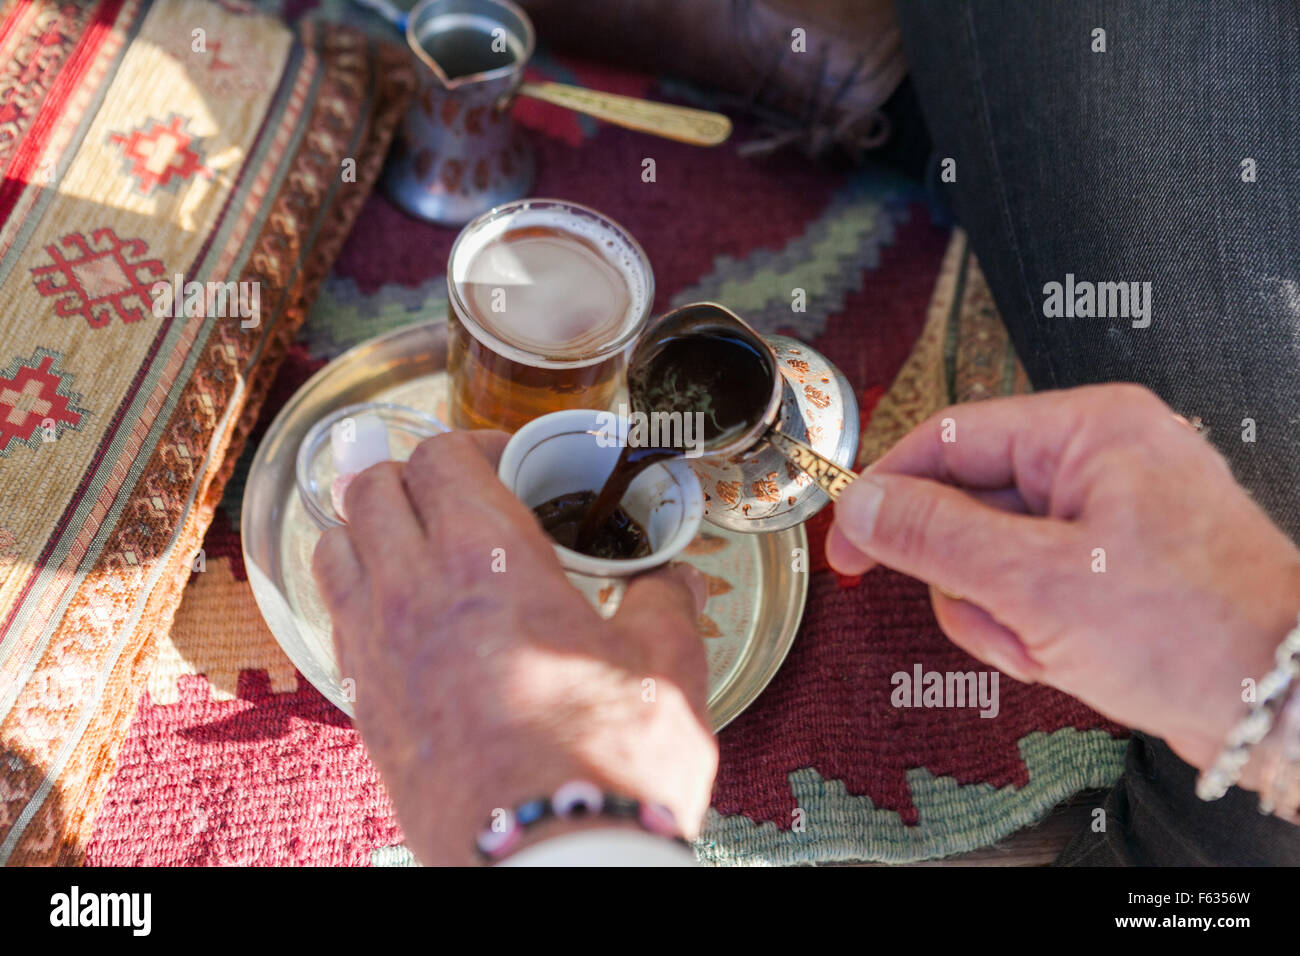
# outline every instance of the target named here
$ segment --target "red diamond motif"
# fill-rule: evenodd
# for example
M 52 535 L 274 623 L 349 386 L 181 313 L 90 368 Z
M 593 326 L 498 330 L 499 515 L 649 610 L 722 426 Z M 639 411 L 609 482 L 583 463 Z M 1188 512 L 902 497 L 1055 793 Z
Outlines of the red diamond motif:
M 59 368 L 60 354 L 44 349 L 38 349 L 30 359 L 15 358 L 8 368 L 0 372 L 0 456 L 5 455 L 12 440 L 36 446 L 46 435 L 37 436 L 37 431 L 44 425 L 52 425 L 57 433 L 67 427 L 78 428 L 86 411 L 76 406 L 81 396 L 67 388 L 71 378 Z
M 143 127 L 125 134 L 113 133 L 109 137 L 111 142 L 121 146 L 127 161 L 127 174 L 136 178 L 139 191 L 148 196 L 157 188 L 166 188 L 175 182 L 182 182 L 196 176 L 211 179 L 214 171 L 206 166 L 196 145 L 198 141 L 186 130 L 187 122 L 185 117 L 172 113 L 165 123 L 150 118 Z
M 53 264 L 31 269 L 37 291 L 47 297 L 58 297 L 54 311 L 61 316 L 82 315 L 93 329 L 107 326 L 115 315 L 126 323 L 136 322 L 152 312 L 151 285 L 162 277 L 165 270 L 160 260 L 143 258 L 149 248 L 142 239 L 121 239 L 108 227 L 94 230 L 89 241 L 79 233 L 66 234 L 59 242 L 44 247 Z

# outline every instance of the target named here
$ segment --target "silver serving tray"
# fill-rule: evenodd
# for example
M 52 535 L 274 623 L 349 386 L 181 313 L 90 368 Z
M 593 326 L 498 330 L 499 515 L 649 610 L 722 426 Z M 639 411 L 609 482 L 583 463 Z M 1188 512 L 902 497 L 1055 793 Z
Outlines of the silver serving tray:
M 294 470 L 297 447 L 312 424 L 337 407 L 365 401 L 387 401 L 418 408 L 446 421 L 446 314 L 433 321 L 403 328 L 356 346 L 320 370 L 297 391 L 272 422 L 253 459 L 244 493 L 240 527 L 245 562 L 254 596 L 271 632 L 296 668 L 328 699 L 351 717 L 352 703 L 337 668 L 328 617 L 311 576 L 311 555 L 320 533 L 299 499 Z M 682 556 L 708 575 L 711 595 L 700 622 L 710 670 L 709 707 L 714 729 L 721 729 L 758 697 L 784 661 L 800 623 L 807 596 L 808 572 L 794 570 L 796 549 L 802 549 L 802 567 L 808 567 L 808 541 L 803 526 L 767 534 L 738 533 L 707 525 Z M 575 582 L 602 613 L 610 613 L 621 595 Z

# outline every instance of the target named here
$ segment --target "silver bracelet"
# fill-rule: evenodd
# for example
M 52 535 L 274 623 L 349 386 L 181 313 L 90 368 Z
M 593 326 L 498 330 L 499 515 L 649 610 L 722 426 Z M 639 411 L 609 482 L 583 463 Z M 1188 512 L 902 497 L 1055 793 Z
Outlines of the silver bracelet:
M 1214 764 L 1199 775 L 1196 784 L 1196 794 L 1200 799 L 1208 801 L 1220 799 L 1238 781 L 1250 757 L 1251 748 L 1267 736 L 1273 725 L 1280 705 L 1287 697 L 1300 669 L 1300 619 L 1297 625 L 1280 643 L 1275 653 L 1275 667 L 1258 682 L 1256 700 L 1246 715 L 1230 731 Z
M 1260 812 L 1266 814 L 1273 814 L 1290 823 L 1300 823 L 1300 687 L 1296 687 L 1280 711 L 1276 724 L 1277 746 L 1260 790 Z

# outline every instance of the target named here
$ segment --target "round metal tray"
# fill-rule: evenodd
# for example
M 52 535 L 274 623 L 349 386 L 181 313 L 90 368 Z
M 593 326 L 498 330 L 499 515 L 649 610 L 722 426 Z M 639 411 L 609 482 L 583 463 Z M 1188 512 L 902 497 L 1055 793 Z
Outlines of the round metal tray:
M 298 446 L 311 425 L 335 408 L 360 402 L 387 401 L 419 409 L 446 421 L 446 315 L 436 320 L 403 328 L 359 345 L 327 365 L 306 382 L 276 416 L 256 452 L 245 486 L 240 526 L 246 567 L 257 603 L 274 637 L 301 673 L 330 701 L 351 716 L 352 706 L 337 669 L 328 615 L 318 596 L 311 573 L 311 556 L 319 533 L 298 496 L 294 465 Z M 808 573 L 794 570 L 798 548 L 807 568 L 807 536 L 802 526 L 769 534 L 738 533 L 707 525 L 682 556 L 709 577 L 710 597 L 700 622 L 710 670 L 709 707 L 714 729 L 721 729 L 757 698 L 782 664 L 794 639 L 806 603 Z M 604 614 L 622 597 L 575 582 Z

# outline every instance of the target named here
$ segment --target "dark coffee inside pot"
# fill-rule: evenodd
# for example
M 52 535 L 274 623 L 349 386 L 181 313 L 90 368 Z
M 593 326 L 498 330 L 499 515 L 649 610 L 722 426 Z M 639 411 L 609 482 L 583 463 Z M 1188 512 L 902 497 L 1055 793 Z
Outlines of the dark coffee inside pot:
M 761 424 L 773 392 L 775 371 L 770 358 L 730 328 L 718 324 L 707 307 L 696 314 L 687 309 L 644 336 L 630 359 L 628 381 L 630 397 L 634 410 L 649 413 L 663 412 L 702 417 L 702 433 L 693 438 L 705 446 L 721 446 Z M 575 538 L 574 550 L 585 554 L 637 475 L 654 462 L 684 455 L 689 447 L 639 447 L 629 444 L 624 447 L 615 466 L 592 505 Z
M 750 344 L 730 331 L 695 329 L 688 327 L 659 337 L 651 348 L 639 347 L 628 373 L 629 389 L 635 409 L 651 412 L 676 412 L 685 415 L 702 414 L 704 443 L 725 442 L 754 426 L 765 412 L 772 387 L 772 375 L 767 358 Z
M 644 529 L 620 506 L 616 506 L 613 512 L 599 528 L 592 541 L 580 552 L 596 558 L 628 559 L 646 556 L 651 552 L 650 541 Z M 579 528 L 597 497 L 596 491 L 581 491 L 554 497 L 533 509 L 547 532 L 557 543 L 574 550 Z

